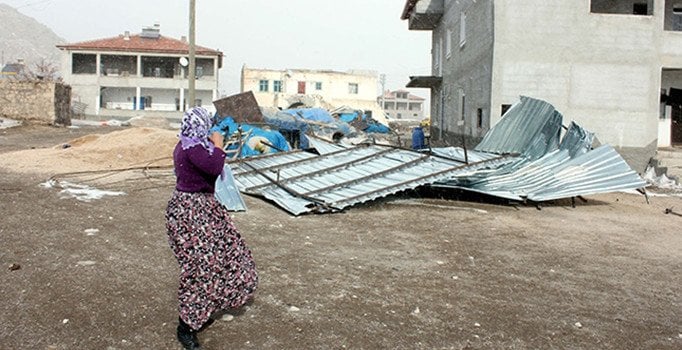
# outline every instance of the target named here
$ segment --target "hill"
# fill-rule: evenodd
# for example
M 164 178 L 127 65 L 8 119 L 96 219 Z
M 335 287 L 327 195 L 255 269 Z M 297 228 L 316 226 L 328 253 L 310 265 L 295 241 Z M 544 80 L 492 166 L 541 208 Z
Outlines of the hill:
M 66 41 L 54 33 L 51 29 L 32 18 L 24 15 L 12 7 L 4 3 L 0 3 L 0 50 L 2 53 L 2 64 L 10 63 L 14 63 L 19 59 L 23 59 L 30 68 L 36 63 L 40 62 L 44 59 L 59 67 L 60 65 L 60 50 L 54 46 Z

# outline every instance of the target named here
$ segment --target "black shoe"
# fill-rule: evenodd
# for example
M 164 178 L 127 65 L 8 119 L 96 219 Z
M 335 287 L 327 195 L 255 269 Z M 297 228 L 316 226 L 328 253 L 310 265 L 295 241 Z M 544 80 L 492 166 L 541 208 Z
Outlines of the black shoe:
M 196 333 L 198 332 L 193 331 L 189 326 L 180 319 L 179 324 L 177 328 L 177 339 L 182 345 L 185 350 L 201 350 Z

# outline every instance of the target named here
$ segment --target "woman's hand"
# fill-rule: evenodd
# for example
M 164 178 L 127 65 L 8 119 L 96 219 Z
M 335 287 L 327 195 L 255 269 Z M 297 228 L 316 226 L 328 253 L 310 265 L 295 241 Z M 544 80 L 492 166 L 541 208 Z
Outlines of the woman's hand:
M 209 140 L 218 148 L 223 149 L 224 145 L 224 138 L 222 134 L 219 132 L 215 131 L 209 136 Z

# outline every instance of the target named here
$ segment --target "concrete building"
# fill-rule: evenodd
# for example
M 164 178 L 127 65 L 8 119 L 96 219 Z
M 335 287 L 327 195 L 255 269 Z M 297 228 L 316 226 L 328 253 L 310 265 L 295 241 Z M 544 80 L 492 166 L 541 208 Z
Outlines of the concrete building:
M 259 105 L 265 107 L 288 108 L 293 104 L 300 103 L 310 107 L 317 107 L 332 109 L 344 106 L 372 112 L 372 117 L 382 123 L 386 123 L 383 112 L 376 99 L 378 87 L 378 73 L 371 71 L 363 71 L 353 70 L 345 72 L 326 70 L 292 69 L 278 70 L 249 68 L 243 65 L 241 75 L 241 92 L 252 91 Z
M 566 122 L 573 120 L 596 134 L 599 141 L 613 145 L 636 170 L 642 171 L 658 147 L 666 147 L 682 141 L 675 130 L 682 127 L 682 114 L 678 103 L 660 103 L 676 89 L 682 88 L 682 0 L 437 0 L 406 0 L 401 19 L 409 20 L 409 30 L 432 30 L 432 76 L 411 77 L 408 87 L 426 87 L 431 89 L 431 138 L 456 144 L 463 134 L 473 138 L 472 144 L 500 119 L 504 111 L 522 95 L 543 99 L 551 103 L 565 116 Z
M 140 34 L 132 35 L 128 32 L 116 37 L 56 46 L 63 51 L 62 70 L 64 82 L 71 85 L 74 100 L 86 104 L 84 113 L 90 115 L 119 116 L 128 117 L 150 112 L 159 115 L 177 115 L 177 111 L 184 111 L 188 106 L 201 105 L 213 111 L 212 101 L 218 98 L 218 72 L 222 65 L 222 52 L 215 50 L 197 46 L 196 51 L 196 78 L 195 91 L 196 101 L 187 101 L 188 89 L 188 64 L 189 44 L 185 38 L 175 39 L 160 35 L 159 24 L 152 27 L 144 28 Z
M 383 109 L 388 118 L 397 121 L 420 121 L 424 119 L 424 107 L 423 107 L 425 99 L 412 94 L 408 90 L 387 91 L 384 94 L 377 97 L 377 101 Z

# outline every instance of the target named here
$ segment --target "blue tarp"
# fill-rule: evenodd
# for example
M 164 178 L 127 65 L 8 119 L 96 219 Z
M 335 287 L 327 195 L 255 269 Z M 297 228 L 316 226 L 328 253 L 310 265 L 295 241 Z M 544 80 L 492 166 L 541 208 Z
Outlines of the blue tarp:
M 332 123 L 336 120 L 329 114 L 329 112 L 321 108 L 300 108 L 298 109 L 287 109 L 282 111 L 282 112 L 293 116 L 297 116 L 303 119 L 307 120 L 320 122 L 325 123 Z
M 360 111 L 356 111 L 352 112 L 346 112 L 338 114 L 338 120 L 349 124 L 356 120 L 359 120 L 363 122 L 367 123 L 367 125 L 362 131 L 369 133 L 389 133 L 390 129 L 386 126 L 376 121 L 369 117 L 365 114 Z
M 218 131 L 223 133 L 227 137 L 235 133 L 240 126 L 243 135 L 249 134 L 243 141 L 242 149 L 240 153 L 240 157 L 246 157 L 268 153 L 275 153 L 280 151 L 284 152 L 292 150 L 285 138 L 280 132 L 272 130 L 266 130 L 246 124 L 237 124 L 232 117 L 225 117 L 216 125 L 210 131 Z M 227 148 L 233 150 L 239 148 L 236 144 Z M 260 140 L 265 141 L 267 144 L 258 141 Z

